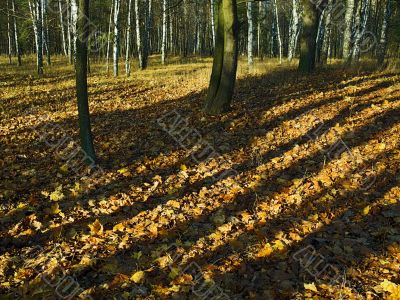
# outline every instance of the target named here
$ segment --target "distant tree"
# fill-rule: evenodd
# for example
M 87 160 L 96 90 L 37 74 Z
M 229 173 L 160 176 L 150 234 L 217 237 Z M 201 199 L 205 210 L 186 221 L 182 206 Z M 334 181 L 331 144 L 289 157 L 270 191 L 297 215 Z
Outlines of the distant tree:
M 308 0 L 302 0 L 303 4 L 304 11 L 303 16 L 303 30 L 301 35 L 300 48 L 301 46 L 300 52 L 299 71 L 306 73 L 310 73 L 315 69 L 316 51 L 316 41 L 318 29 L 319 22 L 318 13 L 318 8 L 316 4 L 312 1 Z
M 236 0 L 219 0 L 218 7 L 218 20 L 216 38 L 216 44 L 212 71 L 207 98 L 204 109 L 205 112 L 213 115 L 221 113 L 229 109 L 233 95 L 236 77 L 238 53 L 238 20 Z
M 247 2 L 247 13 L 248 27 L 247 46 L 248 61 L 248 65 L 251 66 L 253 65 L 253 46 L 254 42 L 253 33 L 254 28 L 253 15 L 253 2 Z
M 36 52 L 37 60 L 37 72 L 39 76 L 43 75 L 43 38 L 42 33 L 43 35 L 42 26 L 42 0 L 33 0 L 32 2 L 29 0 L 28 2 L 30 10 L 33 26 L 35 37 Z
M 380 66 L 384 64 L 385 57 L 387 48 L 387 39 L 389 24 L 391 13 L 391 0 L 386 0 L 386 3 L 384 9 L 384 15 L 381 29 L 380 36 L 379 44 L 377 54 L 377 61 Z
M 78 106 L 78 112 L 80 135 L 81 146 L 87 158 L 86 161 L 89 164 L 95 163 L 96 159 L 92 136 L 88 100 L 87 73 L 88 49 L 89 27 L 89 0 L 79 0 L 77 27 L 76 52 L 76 63 L 75 67 L 76 71 L 76 90 Z

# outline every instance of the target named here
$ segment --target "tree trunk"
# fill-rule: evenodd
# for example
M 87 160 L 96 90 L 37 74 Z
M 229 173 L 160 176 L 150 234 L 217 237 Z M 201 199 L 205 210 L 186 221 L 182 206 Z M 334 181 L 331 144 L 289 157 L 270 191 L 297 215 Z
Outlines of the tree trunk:
M 384 16 L 381 29 L 380 35 L 380 39 L 378 47 L 377 56 L 377 61 L 378 65 L 382 66 L 384 63 L 386 53 L 387 45 L 387 37 L 389 24 L 391 13 L 391 0 L 386 0 L 386 4 L 384 10 Z
M 140 11 L 139 0 L 135 0 L 135 14 L 136 34 L 136 41 L 138 56 L 139 65 L 139 69 L 143 70 L 144 69 L 143 58 L 143 49 L 142 36 L 142 32 L 140 28 Z
M 212 71 L 207 98 L 204 109 L 205 112 L 212 115 L 216 115 L 229 110 L 233 95 L 236 76 L 238 53 L 238 20 L 236 0 L 220 0 L 218 7 L 218 19 L 215 51 Z
M 118 66 L 119 60 L 119 51 L 120 53 L 119 44 L 120 37 L 119 32 L 120 34 L 119 25 L 119 20 L 120 4 L 120 0 L 114 0 L 114 29 L 113 50 L 113 73 L 115 77 L 117 77 L 119 73 L 119 64 Z
M 333 0 L 328 0 L 328 4 L 326 9 L 325 26 L 325 30 L 322 44 L 321 57 L 321 62 L 322 64 L 326 64 L 328 59 L 330 46 L 331 42 L 332 28 L 332 16 L 333 4 Z
M 42 38 L 42 29 L 41 25 L 42 23 L 41 18 L 42 14 L 41 11 L 42 5 L 41 0 L 34 0 L 33 2 L 29 1 L 28 2 L 29 7 L 33 24 L 33 26 L 35 37 L 36 52 L 37 60 L 37 71 L 39 76 L 43 76 L 43 51 L 42 47 L 43 43 Z
M 109 66 L 110 48 L 110 41 L 112 26 L 112 18 L 114 10 L 114 1 L 116 1 L 117 0 L 113 0 L 111 4 L 110 14 L 108 31 L 107 40 L 106 60 L 106 62 L 107 76 L 109 73 Z
M 146 11 L 146 18 L 145 33 L 143 36 L 143 69 L 147 68 L 148 62 L 148 58 L 150 50 L 151 31 L 152 25 L 152 0 L 148 0 L 148 8 Z
M 12 64 L 12 48 L 11 31 L 11 23 L 10 16 L 9 5 L 9 1 L 7 0 L 7 28 L 8 46 L 8 50 L 9 64 Z
M 280 30 L 279 22 L 279 18 L 277 4 L 277 0 L 273 0 L 274 12 L 274 17 L 276 29 L 276 33 L 278 42 L 278 48 L 279 54 L 280 64 L 282 64 L 283 48 L 282 50 L 282 40 Z
M 357 12 L 357 15 L 355 23 L 355 33 L 354 44 L 349 58 L 348 63 L 352 63 L 353 62 L 357 63 L 359 60 L 361 53 L 360 45 L 364 36 L 364 35 L 366 28 L 369 12 L 369 1 L 371 0 L 361 0 L 360 3 L 360 7 Z
M 130 74 L 130 64 L 129 60 L 130 46 L 131 25 L 131 8 L 132 4 L 131 1 L 133 0 L 129 0 L 128 3 L 128 9 L 127 24 L 126 41 L 125 60 L 125 68 L 126 74 L 129 78 Z
M 90 117 L 88 101 L 87 74 L 88 41 L 89 33 L 89 0 L 79 0 L 79 13 L 77 23 L 77 29 L 79 33 L 79 39 L 76 40 L 76 89 L 78 108 L 78 112 L 81 146 L 85 156 L 85 162 L 90 165 L 94 166 L 96 159 L 91 129 Z
M 76 0 L 71 0 L 71 27 L 72 43 L 72 47 L 73 51 L 72 56 L 74 59 L 76 55 L 76 46 L 77 34 L 76 30 L 77 26 L 77 20 L 78 8 L 76 2 Z
M 290 27 L 289 32 L 289 39 L 288 56 L 288 60 L 290 63 L 295 56 L 296 55 L 297 43 L 300 30 L 300 19 L 299 4 L 299 0 L 292 0 L 292 15 Z
M 73 52 L 72 48 L 73 48 L 72 44 L 72 40 L 71 36 L 72 32 L 72 24 L 71 7 L 70 2 L 71 1 L 67 0 L 67 31 L 68 49 L 68 53 L 69 63 L 72 64 L 73 62 Z
M 161 60 L 162 64 L 165 64 L 166 56 L 166 52 L 167 34 L 167 0 L 163 0 L 162 11 L 163 9 L 162 16 L 162 36 L 161 55 Z
M 15 0 L 11 0 L 13 16 L 14 35 L 15 44 L 15 48 L 18 61 L 18 66 L 20 66 L 22 65 L 21 56 L 21 50 L 19 44 L 18 32 L 16 15 Z
M 346 6 L 345 21 L 344 19 L 345 27 L 343 41 L 343 57 L 344 61 L 348 61 L 349 58 L 351 53 L 352 35 L 353 22 L 354 10 L 355 3 L 354 0 L 347 0 Z
M 248 60 L 248 65 L 251 67 L 253 64 L 254 63 L 253 58 L 253 46 L 254 42 L 253 33 L 254 28 L 253 27 L 253 3 L 251 2 L 247 2 L 247 10 L 248 30 L 247 48 Z
M 66 45 L 65 35 L 64 26 L 63 15 L 62 4 L 61 0 L 58 0 L 59 10 L 60 20 L 61 34 L 61 38 L 63 51 L 65 56 L 68 56 Z
M 215 13 L 215 0 L 210 0 L 210 11 L 211 25 L 212 43 L 214 49 L 215 47 Z
M 310 73 L 315 69 L 316 40 L 317 36 L 318 24 L 318 12 L 317 8 L 315 4 L 308 0 L 303 0 L 304 13 L 303 16 L 303 29 L 301 37 L 301 45 L 299 67 L 299 72 Z

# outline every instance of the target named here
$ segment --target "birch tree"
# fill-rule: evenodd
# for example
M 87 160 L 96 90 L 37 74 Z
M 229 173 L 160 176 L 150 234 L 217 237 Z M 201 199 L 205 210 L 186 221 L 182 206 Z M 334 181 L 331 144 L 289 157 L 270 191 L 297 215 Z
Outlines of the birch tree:
M 360 52 L 361 50 L 360 45 L 364 36 L 366 29 L 367 22 L 369 14 L 369 12 L 370 0 L 360 0 L 359 5 L 360 6 L 358 10 L 357 11 L 354 29 L 355 34 L 353 47 L 352 48 L 351 54 L 348 60 L 348 63 L 357 62 L 359 62 L 358 61 L 360 57 Z
M 65 56 L 68 56 L 66 42 L 64 26 L 64 22 L 63 15 L 64 12 L 62 8 L 62 4 L 61 0 L 58 0 L 59 14 L 60 20 L 61 36 L 62 48 Z
M 12 9 L 13 17 L 13 21 L 14 33 L 15 49 L 18 63 L 18 67 L 22 65 L 21 54 L 21 50 L 19 44 L 19 40 L 17 22 L 16 13 L 15 0 L 11 0 Z
M 11 34 L 12 36 L 11 29 L 11 25 L 9 4 L 9 1 L 7 0 L 7 30 L 8 46 L 8 50 L 9 64 L 12 64 L 12 45 Z
M 130 65 L 129 60 L 130 48 L 130 44 L 131 26 L 131 12 L 132 0 L 128 0 L 128 6 L 127 25 L 126 42 L 125 61 L 125 71 L 127 76 L 129 77 L 130 75 Z
M 248 30 L 247 48 L 248 56 L 248 65 L 251 66 L 252 66 L 254 62 L 253 59 L 253 46 L 254 42 L 253 33 L 254 28 L 253 27 L 253 2 L 247 2 L 247 10 Z
M 163 0 L 162 5 L 162 34 L 161 53 L 161 60 L 162 64 L 165 64 L 166 57 L 166 53 L 167 35 L 167 0 Z
M 119 47 L 120 35 L 119 21 L 120 5 L 120 0 L 114 0 L 114 23 L 113 25 L 114 29 L 113 50 L 113 72 L 115 77 L 118 76 L 119 72 L 119 64 L 118 66 L 119 60 L 119 55 L 120 51 Z
M 343 58 L 346 62 L 349 58 L 351 53 L 352 33 L 353 23 L 354 8 L 355 4 L 354 0 L 347 0 L 346 5 L 346 9 L 344 21 L 345 26 L 343 35 Z
M 215 0 L 210 0 L 210 11 L 211 27 L 212 43 L 214 49 L 215 47 Z
M 107 41 L 106 58 L 106 64 L 107 74 L 109 74 L 109 66 L 110 48 L 110 40 L 111 36 L 112 24 L 114 8 L 114 1 L 116 0 L 112 0 L 111 4 L 110 13 L 108 30 Z
M 294 57 L 296 53 L 298 37 L 300 32 L 300 17 L 299 0 L 292 0 L 292 7 L 291 20 L 289 30 L 289 35 L 288 56 L 288 61 L 291 62 Z
M 377 61 L 378 65 L 382 66 L 384 62 L 386 53 L 387 45 L 387 39 L 389 24 L 389 22 L 391 14 L 391 0 L 386 0 L 385 6 L 384 7 L 384 11 L 383 15 L 384 15 L 380 32 L 380 36 L 378 48 L 377 53 Z
M 136 41 L 138 56 L 139 65 L 139 69 L 143 70 L 145 67 L 144 68 L 143 57 L 143 49 L 142 36 L 142 32 L 140 24 L 140 11 L 139 0 L 135 0 L 135 13 Z
M 280 63 L 281 65 L 282 63 L 283 50 L 282 45 L 282 40 L 279 23 L 279 17 L 278 13 L 277 0 L 271 0 L 273 1 L 274 17 L 276 32 L 277 39 L 278 43 L 278 47 Z
M 41 10 L 42 8 L 42 0 L 35 0 L 31 1 L 29 0 L 28 3 L 31 15 L 35 37 L 36 52 L 37 60 L 37 72 L 39 76 L 43 75 L 43 53 L 42 24 L 42 18 L 41 20 L 42 14 Z

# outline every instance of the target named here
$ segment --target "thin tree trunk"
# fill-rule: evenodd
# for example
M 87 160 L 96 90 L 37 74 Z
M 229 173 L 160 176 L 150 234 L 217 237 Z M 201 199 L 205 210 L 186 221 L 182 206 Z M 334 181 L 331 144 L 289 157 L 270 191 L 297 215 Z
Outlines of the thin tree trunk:
M 19 44 L 18 32 L 16 15 L 15 0 L 11 0 L 13 16 L 14 35 L 15 44 L 15 48 L 18 61 L 18 66 L 20 66 L 22 65 L 21 54 L 21 50 Z
M 277 4 L 277 0 L 273 0 L 274 12 L 275 18 L 275 23 L 278 42 L 278 47 L 280 63 L 281 65 L 282 63 L 283 49 L 282 44 L 282 40 L 280 30 L 279 22 L 279 18 Z
M 147 68 L 148 63 L 148 59 L 150 51 L 150 47 L 152 22 L 152 0 L 148 0 L 148 8 L 146 12 L 146 24 L 145 29 L 146 31 L 143 37 L 144 41 L 143 42 L 143 69 Z
M 213 48 L 215 48 L 215 14 L 215 0 L 210 0 L 210 12 L 211 24 L 212 42 Z
M 76 46 L 77 34 L 76 30 L 77 24 L 77 18 L 78 8 L 76 2 L 76 0 L 71 0 L 71 27 L 72 43 L 72 47 L 73 51 L 72 53 L 73 61 L 75 61 L 76 51 Z
M 127 25 L 126 42 L 125 61 L 125 68 L 126 74 L 129 78 L 130 74 L 130 65 L 129 61 L 130 45 L 131 26 L 131 5 L 132 7 L 131 1 L 133 0 L 129 0 L 128 3 L 128 8 Z
M 69 63 L 72 64 L 73 62 L 73 52 L 72 48 L 73 48 L 72 44 L 72 40 L 71 36 L 72 32 L 72 26 L 71 9 L 70 0 L 67 0 L 67 31 L 68 49 L 68 53 Z
M 331 42 L 332 28 L 332 16 L 333 4 L 333 0 L 328 0 L 328 4 L 326 10 L 325 27 L 325 31 L 322 44 L 321 57 L 321 62 L 322 64 L 326 64 L 328 59 L 330 46 Z
M 162 17 L 162 36 L 161 55 L 161 60 L 162 64 L 165 64 L 166 56 L 166 52 L 167 34 L 167 0 L 163 0 L 163 4 L 162 8 L 163 12 Z
M 216 44 L 212 72 L 206 101 L 204 109 L 206 113 L 214 115 L 229 110 L 233 95 L 236 78 L 237 63 L 238 55 L 238 20 L 236 0 L 222 0 L 219 2 L 218 13 L 218 19 L 216 39 Z
M 113 0 L 111 4 L 110 14 L 109 23 L 107 39 L 107 43 L 106 58 L 106 62 L 107 74 L 109 74 L 109 65 L 110 47 L 110 41 L 112 25 L 112 18 L 114 10 L 114 1 L 116 1 L 117 0 Z
M 139 69 L 143 70 L 144 69 L 143 58 L 143 49 L 142 36 L 142 32 L 140 26 L 140 11 L 139 0 L 135 0 L 135 13 L 136 33 L 136 41 L 138 56 L 139 65 Z
M 352 35 L 353 21 L 354 11 L 354 7 L 355 5 L 354 0 L 347 0 L 346 6 L 345 21 L 344 19 L 345 27 L 343 41 L 343 58 L 346 62 L 349 58 L 351 53 Z
M 92 166 L 95 164 L 96 159 L 91 128 L 90 115 L 88 101 L 87 74 L 88 41 L 89 33 L 89 0 L 79 0 L 79 16 L 77 22 L 77 28 L 79 32 L 79 39 L 76 40 L 76 89 L 78 108 L 78 112 L 80 135 L 81 146 L 85 156 L 84 159 L 86 163 Z
M 61 38 L 63 50 L 65 56 L 68 56 L 66 45 L 65 32 L 64 27 L 63 12 L 62 8 L 62 4 L 61 0 L 58 0 L 59 10 L 60 19 L 61 33 Z
M 12 48 L 11 31 L 10 16 L 9 5 L 9 1 L 7 0 L 7 27 L 8 45 L 8 50 L 9 64 L 12 64 Z
M 353 48 L 351 54 L 349 63 L 356 62 L 356 64 L 359 60 L 361 54 L 361 50 L 360 45 L 364 36 L 364 35 L 366 28 L 369 12 L 369 1 L 371 0 L 361 0 L 360 3 L 360 8 L 358 12 L 357 11 L 357 16 L 355 24 L 356 25 L 355 30 L 356 34 L 355 35 Z
M 247 11 L 248 29 L 247 44 L 248 64 L 251 67 L 253 64 L 254 63 L 253 58 L 253 46 L 254 42 L 253 33 L 253 3 L 251 2 L 247 2 Z
M 119 58 L 119 51 L 120 53 L 119 45 L 119 41 L 120 37 L 119 32 L 120 34 L 119 25 L 119 18 L 120 4 L 120 0 L 115 0 L 114 3 L 114 29 L 113 50 L 113 65 L 114 77 L 118 76 L 119 72 L 119 64 L 118 66 Z
M 288 60 L 290 63 L 295 56 L 296 55 L 297 43 L 300 30 L 300 23 L 299 0 L 292 0 L 292 15 L 290 27 L 289 32 L 289 39 L 288 56 Z
M 386 0 L 386 4 L 384 10 L 384 16 L 381 29 L 380 35 L 380 39 L 377 54 L 377 61 L 378 65 L 382 66 L 384 63 L 386 53 L 387 45 L 387 37 L 389 24 L 391 13 L 391 0 Z

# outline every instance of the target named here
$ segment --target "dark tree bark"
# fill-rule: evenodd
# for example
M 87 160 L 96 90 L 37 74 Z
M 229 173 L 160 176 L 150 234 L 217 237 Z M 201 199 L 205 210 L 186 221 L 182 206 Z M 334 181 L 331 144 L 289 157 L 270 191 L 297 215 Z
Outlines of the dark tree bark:
M 89 34 L 89 0 L 79 0 L 78 16 L 77 29 L 76 50 L 76 89 L 78 105 L 78 111 L 80 135 L 81 146 L 83 151 L 85 152 L 85 163 L 93 165 L 96 160 L 91 129 L 90 116 L 88 102 L 87 73 L 88 42 Z
M 300 45 L 301 43 L 300 56 L 299 67 L 299 71 L 306 73 L 311 73 L 315 69 L 316 49 L 316 41 L 318 29 L 319 19 L 318 7 L 311 1 L 307 0 L 303 0 L 304 11 L 303 18 L 303 32 L 302 30 Z
M 236 0 L 219 0 L 218 5 L 218 19 L 215 51 L 212 71 L 207 98 L 204 109 L 205 112 L 212 115 L 216 115 L 229 110 L 233 94 L 236 77 L 238 53 L 238 20 Z

